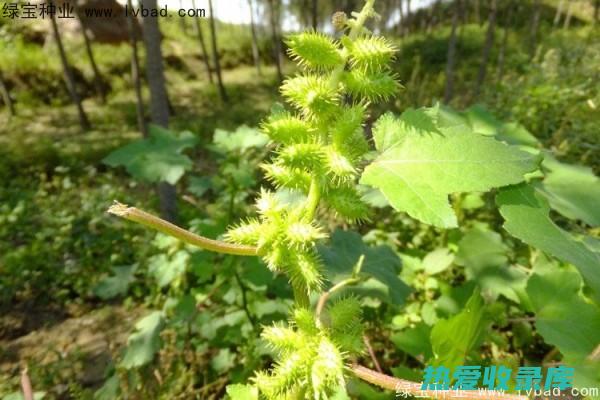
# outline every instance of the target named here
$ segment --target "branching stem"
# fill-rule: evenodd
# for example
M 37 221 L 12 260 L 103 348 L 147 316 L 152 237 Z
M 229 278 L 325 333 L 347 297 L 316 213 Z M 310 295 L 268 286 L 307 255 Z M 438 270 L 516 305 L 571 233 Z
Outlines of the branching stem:
M 421 390 L 422 384 L 389 376 L 378 372 L 357 364 L 353 364 L 350 369 L 357 377 L 376 386 L 403 394 L 407 394 L 417 397 L 426 397 L 434 399 L 481 400 L 487 400 L 491 399 L 500 400 L 529 400 L 527 396 L 513 394 L 509 394 L 497 391 L 489 391 L 481 392 L 477 390 Z
M 131 221 L 136 222 L 153 229 L 176 238 L 184 242 L 203 249 L 219 253 L 235 255 L 252 256 L 256 256 L 258 251 L 255 247 L 232 244 L 207 238 L 188 231 L 160 218 L 139 209 L 116 202 L 108 210 L 108 212 Z

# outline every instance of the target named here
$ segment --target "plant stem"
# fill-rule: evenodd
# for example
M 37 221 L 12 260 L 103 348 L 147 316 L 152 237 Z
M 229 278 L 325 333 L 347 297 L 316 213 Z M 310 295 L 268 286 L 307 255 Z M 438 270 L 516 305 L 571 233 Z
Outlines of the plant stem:
M 528 396 L 509 394 L 497 391 L 490 391 L 480 392 L 477 390 L 421 390 L 422 384 L 389 376 L 378 372 L 357 364 L 353 364 L 350 368 L 353 373 L 359 378 L 365 381 L 385 389 L 394 391 L 402 395 L 405 394 L 417 397 L 426 397 L 436 399 L 478 400 L 486 400 L 490 399 L 501 400 L 528 400 Z
M 306 204 L 305 215 L 306 220 L 312 220 L 318 207 L 320 201 L 321 195 L 321 189 L 319 181 L 317 177 L 312 177 L 311 183 Z
M 312 176 L 307 200 L 302 212 L 304 213 L 304 218 L 308 220 L 313 220 L 321 198 L 321 186 L 318 177 Z M 348 36 L 350 40 L 356 39 L 363 29 L 364 24 L 368 17 L 372 15 L 373 11 L 373 7 L 375 0 L 366 0 L 365 4 L 363 8 L 356 18 Z M 341 55 L 344 62 L 333 71 L 328 84 L 333 88 L 337 88 L 341 77 L 345 69 L 345 65 L 349 55 L 348 50 L 343 48 Z M 293 284 L 294 295 L 297 306 L 308 307 L 310 304 L 305 288 L 298 287 L 302 285 Z
M 167 221 L 139 209 L 116 202 L 108 210 L 109 213 L 116 215 L 131 221 L 136 222 L 178 239 L 184 242 L 203 249 L 219 253 L 235 255 L 252 256 L 256 256 L 258 251 L 255 247 L 232 244 L 203 237 L 181 228 Z
M 317 323 L 320 323 L 320 317 L 323 309 L 328 299 L 333 293 L 342 288 L 348 285 L 357 283 L 361 280 L 355 277 L 351 277 L 343 280 L 338 283 L 322 294 L 319 299 L 316 308 L 315 312 L 317 321 Z
M 296 307 L 304 308 L 308 308 L 310 306 L 310 302 L 305 285 L 298 283 L 292 282 L 292 286 L 295 304 Z
M 368 17 L 372 15 L 375 0 L 366 0 L 365 4 L 360 12 L 357 17 L 347 37 L 352 41 L 356 39 L 361 32 L 366 21 Z M 341 52 L 341 57 L 344 62 L 334 70 L 331 75 L 330 81 L 330 85 L 332 88 L 336 88 L 342 75 L 344 71 L 346 66 L 346 62 L 349 56 L 349 53 L 346 48 L 343 48 Z

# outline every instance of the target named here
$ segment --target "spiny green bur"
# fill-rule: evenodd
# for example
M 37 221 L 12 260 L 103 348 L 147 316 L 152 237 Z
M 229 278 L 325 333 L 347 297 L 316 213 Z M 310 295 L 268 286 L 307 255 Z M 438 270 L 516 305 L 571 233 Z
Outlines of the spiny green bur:
M 258 373 L 253 381 L 255 385 L 246 392 L 269 399 L 326 399 L 345 387 L 344 368 L 347 357 L 362 351 L 362 331 L 359 302 L 351 298 L 336 302 L 324 312 L 328 321 L 322 323 L 309 308 L 308 295 L 322 288 L 322 264 L 314 245 L 328 235 L 315 219 L 317 208 L 321 203 L 345 222 L 354 223 L 368 218 L 368 209 L 356 189 L 360 166 L 369 147 L 362 130 L 369 104 L 391 97 L 400 87 L 390 67 L 396 49 L 384 38 L 375 36 L 363 27 L 366 19 L 375 16 L 372 0 L 368 0 L 361 12 L 346 20 L 343 35 L 338 41 L 317 32 L 299 33 L 288 38 L 289 54 L 300 66 L 301 72 L 282 83 L 281 92 L 289 104 L 289 109 L 274 112 L 262 123 L 262 129 L 278 147 L 276 154 L 263 168 L 269 181 L 278 189 L 285 188 L 303 193 L 307 197 L 301 204 L 292 206 L 283 203 L 275 192 L 263 188 L 256 204 L 259 216 L 231 228 L 226 236 L 230 242 L 257 247 L 259 254 L 271 270 L 286 273 L 294 290 L 296 305 L 289 326 L 277 325 L 265 329 L 262 336 L 274 350 L 276 361 L 271 371 Z

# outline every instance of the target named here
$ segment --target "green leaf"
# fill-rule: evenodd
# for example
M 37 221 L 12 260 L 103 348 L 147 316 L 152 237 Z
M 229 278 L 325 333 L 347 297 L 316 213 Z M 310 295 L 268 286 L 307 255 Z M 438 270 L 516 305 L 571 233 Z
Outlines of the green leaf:
M 410 292 L 409 287 L 398 278 L 401 262 L 397 255 L 387 246 L 368 247 L 357 232 L 337 230 L 332 234 L 330 246 L 319 246 L 319 252 L 326 264 L 326 275 L 331 282 L 337 282 L 352 275 L 353 268 L 359 260 L 360 256 L 365 255 L 361 272 L 371 276 L 387 287 L 390 300 L 396 304 L 403 304 L 404 300 Z
M 94 400 L 112 400 L 118 398 L 120 387 L 119 376 L 116 374 L 114 374 L 104 382 L 104 383 L 94 394 Z
M 446 320 L 439 320 L 433 328 L 431 332 L 431 341 L 434 357 L 433 361 L 435 365 L 442 365 L 451 369 L 456 366 L 462 365 L 471 350 L 473 350 L 480 340 L 486 324 L 484 317 L 484 307 L 483 300 L 477 288 L 463 310 L 458 314 Z
M 585 167 L 565 164 L 559 162 L 553 158 L 546 156 L 543 165 L 548 171 L 545 178 L 536 188 L 548 201 L 550 206 L 567 218 L 578 219 L 594 227 L 600 226 L 600 208 L 598 205 L 600 202 L 600 178 L 594 175 L 591 169 Z
M 134 275 L 137 269 L 138 264 L 134 264 L 130 266 L 112 267 L 114 275 L 103 278 L 93 289 L 94 294 L 104 300 L 110 299 L 122 295 L 126 294 L 131 283 L 135 281 Z
M 149 265 L 149 271 L 154 277 L 160 287 L 164 287 L 172 283 L 176 279 L 180 277 L 185 273 L 190 257 L 189 251 L 181 250 L 172 255 L 161 254 L 151 257 Z
M 219 373 L 223 373 L 231 369 L 235 365 L 235 361 L 236 355 L 227 348 L 221 348 L 217 354 L 217 355 L 212 357 L 210 362 L 212 367 L 215 371 Z
M 497 134 L 497 138 L 508 143 L 508 144 L 519 145 L 534 147 L 538 147 L 540 144 L 536 137 L 531 134 L 525 127 L 520 124 L 515 122 L 502 124 L 498 133 Z
M 570 263 L 577 267 L 587 284 L 593 291 L 596 300 L 600 300 L 600 253 L 595 252 L 568 232 L 557 226 L 549 217 L 550 208 L 547 201 L 530 186 L 525 184 L 502 189 L 496 197 L 496 202 L 500 208 L 500 212 L 505 220 L 504 227 L 509 233 L 522 241 L 547 253 L 564 262 Z
M 2 397 L 2 400 L 25 400 L 25 399 L 23 395 L 20 391 L 18 392 L 14 392 L 9 394 Z M 34 392 L 33 397 L 34 400 L 42 400 L 46 397 L 46 392 L 40 391 L 36 392 Z
M 481 104 L 477 104 L 468 108 L 464 113 L 474 132 L 488 136 L 494 136 L 498 131 L 502 123 Z
M 136 179 L 149 182 L 155 182 L 164 181 L 175 185 L 187 169 L 191 169 L 192 163 L 188 157 L 182 154 L 183 150 L 195 146 L 198 140 L 191 132 L 183 132 L 179 134 L 175 134 L 168 130 L 156 125 L 149 125 L 149 138 L 135 141 L 110 153 L 102 162 L 113 167 L 124 166 L 128 172 Z
M 233 384 L 227 386 L 226 390 L 231 400 L 258 400 L 258 389 L 254 386 L 239 384 Z
M 494 298 L 501 294 L 516 303 L 520 302 L 519 294 L 523 292 L 525 285 L 526 273 L 514 267 L 509 267 L 507 254 L 509 250 L 498 233 L 477 229 L 473 229 L 464 236 L 459 243 L 459 249 L 457 253 L 457 263 L 465 267 L 466 276 L 468 280 L 473 280 L 481 287 L 483 292 L 490 293 Z
M 216 129 L 214 135 L 212 148 L 216 151 L 225 154 L 233 152 L 242 152 L 252 148 L 261 148 L 265 147 L 269 140 L 268 136 L 263 133 L 259 130 L 255 128 L 251 128 L 245 125 L 242 125 L 233 132 L 226 131 L 221 129 Z
M 123 358 L 119 364 L 120 367 L 127 369 L 137 368 L 151 362 L 160 347 L 160 339 L 159 335 L 163 326 L 163 316 L 161 311 L 155 311 L 138 321 L 135 326 L 135 332 L 129 336 L 126 349 Z
M 587 301 L 581 294 L 582 281 L 580 275 L 575 270 L 561 269 L 556 269 L 550 272 L 536 273 L 529 278 L 527 286 L 527 293 L 531 301 L 536 315 L 535 324 L 537 330 L 547 343 L 557 347 L 563 356 L 565 364 L 575 368 L 575 382 L 577 386 L 597 386 L 600 381 L 600 361 L 593 362 L 587 358 L 600 344 L 600 308 Z
M 403 114 L 396 126 L 393 138 L 386 137 L 387 148 L 378 148 L 380 154 L 363 172 L 361 183 L 380 189 L 395 209 L 406 212 L 413 217 L 429 224 L 444 228 L 457 227 L 457 220 L 448 199 L 449 194 L 459 192 L 479 192 L 523 181 L 525 174 L 537 168 L 537 157 L 491 138 L 474 133 L 463 126 L 463 129 L 446 128 L 437 124 L 438 109 L 426 109 L 413 111 L 407 115 Z
M 447 269 L 451 265 L 454 260 L 454 254 L 450 252 L 448 248 L 439 248 L 427 254 L 423 260 L 423 268 L 429 275 L 433 275 L 442 272 Z
M 419 323 L 414 327 L 395 334 L 391 338 L 392 342 L 401 350 L 414 357 L 423 361 L 432 357 L 432 348 L 430 340 L 431 329 L 426 323 Z

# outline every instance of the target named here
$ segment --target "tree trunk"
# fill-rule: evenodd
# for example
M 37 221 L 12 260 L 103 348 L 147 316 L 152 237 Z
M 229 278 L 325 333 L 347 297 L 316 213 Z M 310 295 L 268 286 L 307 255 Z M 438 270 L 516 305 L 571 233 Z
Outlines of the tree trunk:
M 404 36 L 404 26 L 406 21 L 405 19 L 403 7 L 403 2 L 402 0 L 398 0 L 398 6 L 400 18 L 398 25 L 398 33 L 401 37 Z
M 411 0 L 406 0 L 406 18 L 407 22 L 405 26 L 407 33 L 409 33 L 412 31 L 411 10 Z
M 169 122 L 169 111 L 161 48 L 161 35 L 157 17 L 143 17 L 144 40 L 146 51 L 146 67 L 147 79 L 150 91 L 150 107 L 152 122 L 157 125 L 168 128 Z M 160 182 L 157 189 L 160 203 L 161 212 L 161 216 L 168 221 L 175 222 L 177 216 L 176 187 L 166 182 Z M 142 0 L 142 4 L 144 8 L 154 9 L 157 8 L 157 0 Z
M 318 0 L 312 0 L 311 5 L 312 29 L 313 27 L 314 31 L 317 31 L 318 25 Z
M 572 0 L 568 0 L 568 3 L 566 15 L 563 27 L 563 29 L 568 29 L 570 25 L 570 23 L 572 16 L 572 8 L 573 2 Z
M 0 75 L 0 96 L 2 99 L 9 112 L 9 116 L 14 116 L 15 114 L 15 110 L 14 105 L 11 98 L 6 85 L 1 74 Z
M 486 39 L 483 50 L 482 54 L 482 58 L 478 73 L 473 95 L 475 99 L 479 96 L 482 84 L 483 84 L 485 79 L 487 70 L 487 66 L 492 48 L 494 43 L 495 33 L 495 28 L 497 8 L 496 0 L 490 0 L 490 10 L 488 20 L 488 26 L 486 34 Z
M 556 27 L 557 27 L 562 15 L 562 11 L 564 6 L 564 0 L 560 0 L 557 6 L 556 13 L 553 22 L 553 26 Z
M 195 27 L 196 31 L 199 41 L 202 53 L 202 56 L 209 82 L 213 84 L 214 82 L 209 60 L 209 55 L 206 47 L 204 38 L 203 34 L 198 17 L 194 17 Z M 195 0 L 192 0 L 192 7 L 196 10 L 196 4 Z
M 475 0 L 474 6 L 474 10 L 475 20 L 478 25 L 481 25 L 482 23 L 481 19 L 480 4 L 480 0 Z
M 250 24 L 252 39 L 252 50 L 254 63 L 257 70 L 257 73 L 260 77 L 262 74 L 259 47 L 258 39 L 255 25 L 254 16 L 254 9 L 252 0 L 248 0 L 248 5 L 250 9 Z
M 59 51 L 59 55 L 63 69 L 63 73 L 66 85 L 72 101 L 77 108 L 80 126 L 84 130 L 88 130 L 91 126 L 88 118 L 83 108 L 80 96 L 78 94 L 71 68 L 68 62 L 56 21 L 56 17 L 53 12 L 50 19 L 54 37 Z
M 140 67 L 137 42 L 138 40 L 136 33 L 133 14 L 129 13 L 126 19 L 129 36 L 130 45 L 132 50 L 131 65 L 131 76 L 136 98 L 136 112 L 138 128 L 144 137 L 148 137 L 147 125 L 145 120 L 143 99 L 142 94 L 142 89 L 140 73 Z M 128 7 L 133 10 L 132 0 L 128 0 Z
M 500 82 L 502 79 L 504 71 L 504 66 L 506 50 L 507 45 L 508 41 L 509 31 L 508 26 L 512 18 L 514 8 L 512 2 L 508 4 L 508 6 L 505 12 L 505 20 L 503 36 L 500 50 L 498 55 L 497 76 L 497 82 Z
M 212 0 L 208 0 L 210 16 L 210 23 L 211 39 L 213 58 L 213 62 L 215 66 L 215 70 L 217 78 L 217 82 L 220 95 L 221 98 L 224 103 L 228 103 L 228 96 L 223 83 L 220 62 L 218 52 L 216 31 L 214 13 L 213 7 Z
M 269 0 L 269 4 L 270 10 L 269 9 L 271 28 L 272 37 L 274 44 L 274 60 L 276 67 L 278 80 L 281 82 L 283 80 L 282 63 L 282 52 L 281 43 L 278 32 L 279 32 L 279 18 L 278 7 L 275 3 L 280 1 L 278 0 Z
M 94 83 L 97 92 L 100 97 L 102 105 L 106 103 L 106 91 L 103 82 L 101 74 L 97 65 L 95 59 L 92 48 L 90 39 L 83 24 L 80 19 L 80 24 L 86 50 L 86 53 L 94 74 Z
M 529 55 L 531 60 L 535 55 L 537 44 L 537 39 L 538 29 L 540 17 L 540 8 L 541 10 L 540 0 L 533 0 L 533 17 L 531 26 L 530 37 L 530 44 Z
M 446 78 L 446 82 L 444 98 L 444 103 L 449 103 L 453 97 L 454 87 L 454 70 L 457 42 L 457 37 L 456 33 L 458 26 L 459 17 L 461 13 L 461 0 L 455 0 L 452 18 L 452 24 L 447 53 Z

